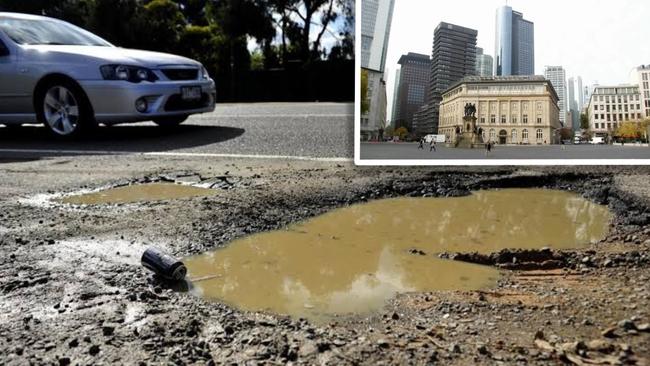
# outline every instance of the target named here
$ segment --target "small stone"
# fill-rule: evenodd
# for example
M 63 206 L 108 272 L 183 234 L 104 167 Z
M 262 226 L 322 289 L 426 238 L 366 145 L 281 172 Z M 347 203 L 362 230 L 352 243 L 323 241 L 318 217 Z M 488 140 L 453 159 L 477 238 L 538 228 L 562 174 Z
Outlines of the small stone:
M 489 353 L 486 346 L 484 345 L 479 345 L 477 348 L 478 353 L 482 355 L 486 355 L 489 354 Z
M 601 332 L 601 334 L 602 336 L 608 338 L 614 338 L 618 336 L 614 333 L 617 329 L 617 327 L 610 327 Z
M 650 332 L 650 323 L 644 323 L 642 324 L 641 324 L 636 327 L 638 331 L 643 332 Z
M 99 345 L 92 345 L 89 349 L 89 354 L 94 356 L 100 352 L 100 348 Z
M 619 327 L 626 331 L 634 330 L 638 329 L 637 328 L 634 322 L 628 319 L 623 319 L 625 320 L 621 320 L 618 324 Z
M 461 353 L 461 349 L 459 345 L 455 343 L 453 343 L 448 347 L 448 351 L 451 353 Z
M 112 326 L 104 326 L 102 329 L 104 336 L 109 336 L 113 335 L 114 331 L 115 328 Z
M 596 351 L 604 353 L 608 353 L 612 351 L 614 347 L 613 346 L 612 344 L 607 341 L 599 339 L 595 339 L 597 340 L 588 341 L 586 345 L 588 350 L 592 351 Z
M 382 348 L 386 349 L 390 347 L 390 346 L 389 342 L 385 339 L 380 339 L 377 341 L 377 345 L 381 348 Z

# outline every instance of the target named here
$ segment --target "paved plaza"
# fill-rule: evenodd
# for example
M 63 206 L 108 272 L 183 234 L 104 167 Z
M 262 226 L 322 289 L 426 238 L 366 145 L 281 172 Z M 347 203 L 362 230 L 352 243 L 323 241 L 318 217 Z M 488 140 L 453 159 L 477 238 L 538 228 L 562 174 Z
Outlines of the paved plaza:
M 452 160 L 469 159 L 473 160 L 546 159 L 560 160 L 573 159 L 650 159 L 650 148 L 646 145 L 626 144 L 625 146 L 615 145 L 591 145 L 587 144 L 577 145 L 561 145 L 539 146 L 495 146 L 487 157 L 484 149 L 462 149 L 450 148 L 440 144 L 436 146 L 436 152 L 429 151 L 429 146 L 425 143 L 425 149 L 418 149 L 418 143 L 360 143 L 360 160 Z

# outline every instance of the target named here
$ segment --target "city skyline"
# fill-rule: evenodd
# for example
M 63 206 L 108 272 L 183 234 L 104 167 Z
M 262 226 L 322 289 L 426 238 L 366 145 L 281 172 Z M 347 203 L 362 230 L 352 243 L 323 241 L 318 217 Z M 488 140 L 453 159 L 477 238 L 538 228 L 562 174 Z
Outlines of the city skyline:
M 645 20 L 650 18 L 650 7 L 639 7 L 640 0 L 622 0 L 612 7 L 611 2 L 599 1 L 581 1 L 563 2 L 556 0 L 537 2 L 526 0 L 509 0 L 507 5 L 524 14 L 525 18 L 535 23 L 535 75 L 544 75 L 544 66 L 553 65 L 563 66 L 568 76 L 581 76 L 585 85 L 602 84 L 625 84 L 633 82 L 634 69 L 640 65 L 650 63 L 650 48 L 641 46 L 650 35 L 650 27 L 644 27 Z M 392 28 L 389 43 L 386 67 L 391 72 L 398 67 L 397 62 L 400 56 L 409 52 L 431 54 L 430 39 L 437 24 L 444 21 L 479 30 L 477 46 L 483 48 L 486 54 L 494 57 L 496 31 L 496 10 L 506 3 L 502 0 L 473 1 L 461 0 L 443 5 L 423 0 L 398 0 L 395 5 Z M 394 81 L 392 77 L 388 82 L 388 100 L 392 102 Z

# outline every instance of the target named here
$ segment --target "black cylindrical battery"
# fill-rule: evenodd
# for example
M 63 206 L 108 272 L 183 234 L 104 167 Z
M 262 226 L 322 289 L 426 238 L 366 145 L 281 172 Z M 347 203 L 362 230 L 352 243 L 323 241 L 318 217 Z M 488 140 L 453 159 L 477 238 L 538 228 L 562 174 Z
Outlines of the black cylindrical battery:
M 175 280 L 180 280 L 184 278 L 187 272 L 185 265 L 180 261 L 170 255 L 165 253 L 159 249 L 151 247 L 147 249 L 143 254 L 141 260 L 142 265 L 157 274 L 165 278 Z

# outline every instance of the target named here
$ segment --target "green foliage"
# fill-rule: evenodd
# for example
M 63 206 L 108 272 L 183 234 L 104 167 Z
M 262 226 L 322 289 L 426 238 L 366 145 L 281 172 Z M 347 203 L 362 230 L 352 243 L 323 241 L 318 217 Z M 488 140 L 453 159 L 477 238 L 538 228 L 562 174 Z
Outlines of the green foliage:
M 251 54 L 251 70 L 263 70 L 264 68 L 264 64 L 265 62 L 263 53 L 258 51 L 256 51 Z
M 361 114 L 364 114 L 368 112 L 370 107 L 370 102 L 368 98 L 368 74 L 367 70 L 362 69 L 361 72 L 361 98 L 360 96 L 361 102 L 360 100 L 361 106 Z
M 384 131 L 384 136 L 389 137 L 391 137 L 395 135 L 395 131 L 393 127 L 392 126 L 388 126 Z
M 141 37 L 148 40 L 146 47 L 148 49 L 165 52 L 173 52 L 178 48 L 180 37 L 184 30 L 185 26 L 185 18 L 179 9 L 177 4 L 170 0 L 153 0 L 144 6 L 140 16 L 140 21 L 143 26 L 139 29 Z
M 221 34 L 216 26 L 195 26 L 191 25 L 184 28 L 179 39 L 177 51 L 180 55 L 200 61 L 208 70 L 211 75 L 216 75 L 222 70 L 219 70 L 220 59 L 222 59 L 226 56 L 223 51 L 227 45 L 225 37 Z
M 589 120 L 587 114 L 584 114 L 584 113 L 580 115 L 580 125 L 581 129 L 585 129 L 583 130 L 589 129 Z

